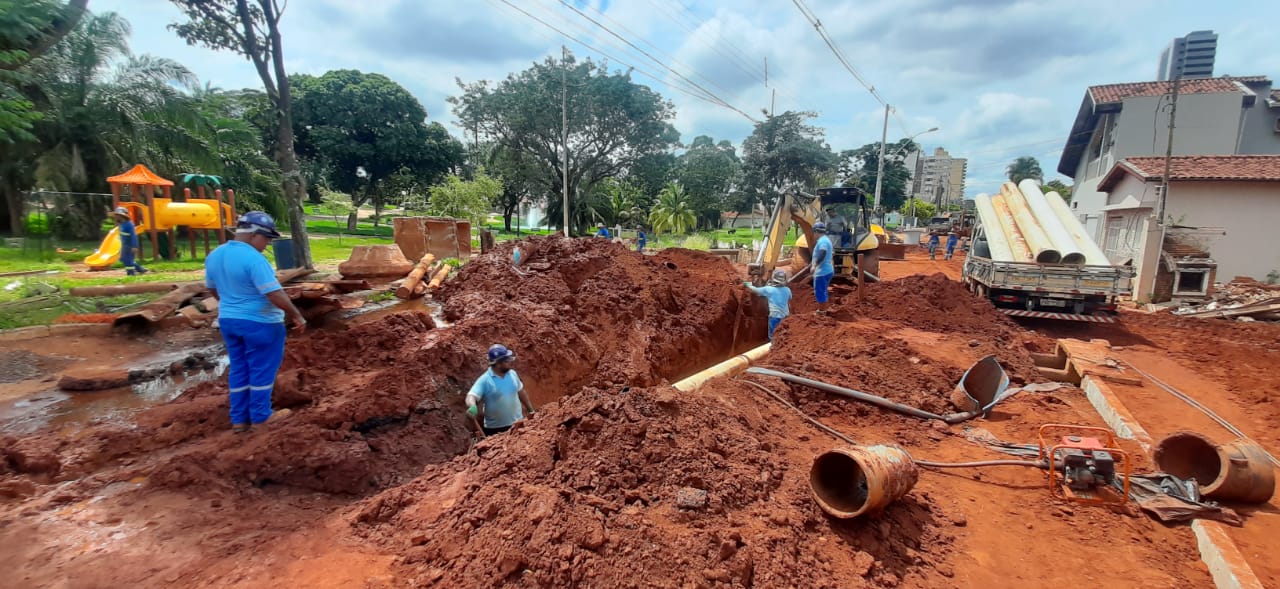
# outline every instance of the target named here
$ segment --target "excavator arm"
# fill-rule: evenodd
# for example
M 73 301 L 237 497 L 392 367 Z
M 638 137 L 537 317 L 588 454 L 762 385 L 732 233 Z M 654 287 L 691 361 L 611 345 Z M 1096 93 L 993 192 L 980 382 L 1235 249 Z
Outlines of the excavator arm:
M 762 284 L 778 265 L 786 235 L 793 222 L 801 227 L 805 247 L 814 241 L 812 226 L 819 218 L 823 205 L 822 190 L 819 195 L 812 195 L 801 192 L 789 192 L 782 194 L 776 204 L 765 232 L 764 241 L 755 261 L 748 265 L 748 274 L 756 284 Z M 878 280 L 878 258 L 875 251 L 878 246 L 877 234 L 883 234 L 884 230 L 875 224 L 860 229 L 855 226 L 853 251 L 867 262 L 865 270 L 872 281 Z M 799 277 L 803 268 L 796 268 L 793 263 L 792 279 Z M 836 202 L 850 202 L 844 193 L 843 198 L 833 197 Z M 847 249 L 845 255 L 850 257 L 850 268 L 853 256 Z M 792 257 L 807 262 L 807 256 Z M 867 216 L 864 208 L 861 218 L 865 220 Z
M 765 232 L 763 244 L 754 263 L 748 265 L 748 272 L 755 282 L 762 284 L 778 265 L 786 236 L 793 222 L 799 225 L 808 243 L 813 240 L 812 226 L 817 221 L 820 210 L 820 201 L 817 196 L 788 192 L 780 196 Z

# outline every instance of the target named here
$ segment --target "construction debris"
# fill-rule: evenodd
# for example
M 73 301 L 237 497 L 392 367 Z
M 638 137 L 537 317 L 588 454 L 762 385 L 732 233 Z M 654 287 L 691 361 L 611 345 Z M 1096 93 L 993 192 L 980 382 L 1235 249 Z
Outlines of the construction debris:
M 1237 277 L 1230 282 L 1215 287 L 1213 300 L 1204 305 L 1194 306 L 1185 306 L 1171 311 L 1176 315 L 1201 318 L 1212 317 L 1224 318 L 1237 317 L 1246 317 L 1256 320 L 1280 320 L 1280 285 L 1273 285 L 1262 283 L 1247 277 Z

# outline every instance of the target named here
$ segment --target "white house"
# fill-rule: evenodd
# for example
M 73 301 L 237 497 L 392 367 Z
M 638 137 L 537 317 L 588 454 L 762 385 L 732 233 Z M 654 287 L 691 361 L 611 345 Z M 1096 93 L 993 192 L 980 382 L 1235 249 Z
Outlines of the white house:
M 1165 163 L 1164 157 L 1131 157 L 1118 161 L 1097 185 L 1106 196 L 1105 206 L 1101 207 L 1102 237 L 1099 243 L 1113 263 L 1122 264 L 1131 261 L 1137 268 L 1134 289 L 1134 300 L 1150 300 L 1160 263 L 1168 269 L 1181 257 L 1199 248 L 1216 264 L 1218 280 L 1224 282 L 1238 275 L 1263 280 L 1280 270 L 1280 155 L 1221 155 L 1217 156 L 1176 156 L 1171 159 L 1170 186 L 1165 206 L 1166 226 L 1157 225 L 1156 218 Z M 1182 290 L 1195 286 L 1184 280 Z M 1170 245 L 1179 239 L 1186 243 Z

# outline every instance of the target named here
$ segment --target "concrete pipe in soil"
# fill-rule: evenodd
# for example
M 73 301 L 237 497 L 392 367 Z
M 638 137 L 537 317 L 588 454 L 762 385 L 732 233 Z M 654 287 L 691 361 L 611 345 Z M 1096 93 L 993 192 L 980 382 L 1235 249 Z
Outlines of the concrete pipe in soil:
M 1212 499 L 1253 503 L 1264 503 L 1271 499 L 1275 486 L 1275 477 L 1272 465 L 1261 447 L 1243 438 L 1221 445 L 1198 433 L 1183 431 L 1169 435 L 1158 443 L 1154 456 L 1157 466 L 1163 471 L 1183 479 L 1195 479 L 1203 495 Z
M 825 512 L 836 518 L 847 519 L 880 512 L 892 502 L 906 495 L 918 481 L 918 470 L 911 458 L 903 449 L 880 445 L 864 447 L 838 447 L 816 456 L 810 471 L 810 485 L 816 501 Z

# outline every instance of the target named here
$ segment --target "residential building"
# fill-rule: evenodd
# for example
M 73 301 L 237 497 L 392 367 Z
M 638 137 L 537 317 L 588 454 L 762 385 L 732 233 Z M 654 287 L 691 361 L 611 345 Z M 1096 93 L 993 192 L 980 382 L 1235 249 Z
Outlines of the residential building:
M 923 201 L 938 204 L 958 204 L 963 201 L 967 159 L 953 157 L 943 148 L 937 147 L 932 156 L 916 156 L 910 194 Z
M 1218 36 L 1211 30 L 1193 31 L 1185 36 L 1176 38 L 1161 52 L 1157 80 L 1162 81 L 1171 80 L 1177 77 L 1188 78 L 1212 78 Z
M 1057 168 L 1059 172 L 1074 179 L 1075 186 L 1071 205 L 1096 241 L 1101 241 L 1103 207 L 1108 197 L 1097 185 L 1120 159 L 1145 156 L 1164 156 L 1167 146 L 1172 82 L 1143 82 L 1093 86 L 1087 89 Z M 1263 76 L 1182 80 L 1180 86 L 1176 115 L 1173 148 L 1174 155 L 1280 154 L 1280 96 L 1272 88 L 1271 80 Z
M 1280 271 L 1280 250 L 1274 239 L 1280 219 L 1280 155 L 1229 155 L 1225 156 L 1177 156 L 1170 159 L 1170 182 L 1165 207 L 1166 226 L 1155 223 L 1165 164 L 1164 157 L 1131 157 L 1118 161 L 1103 177 L 1097 188 L 1105 194 L 1103 238 L 1098 242 L 1113 264 L 1132 263 L 1136 268 L 1134 300 L 1162 301 L 1180 297 L 1208 295 L 1215 275 L 1222 283 L 1240 275 L 1262 280 Z

